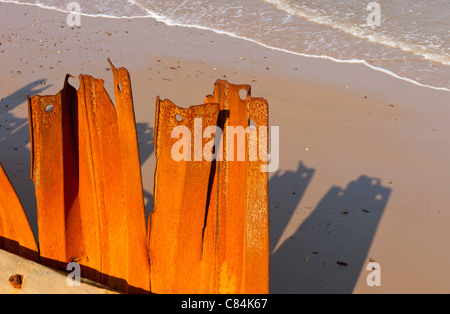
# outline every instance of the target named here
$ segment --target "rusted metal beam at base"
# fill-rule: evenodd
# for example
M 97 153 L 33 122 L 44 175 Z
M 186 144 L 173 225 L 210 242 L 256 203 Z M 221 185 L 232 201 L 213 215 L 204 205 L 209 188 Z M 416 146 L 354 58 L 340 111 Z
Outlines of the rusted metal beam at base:
M 35 185 L 38 213 L 39 240 L 41 260 L 45 265 L 58 268 L 64 267 L 69 262 L 76 261 L 83 265 L 83 273 L 88 278 L 122 292 L 145 292 L 150 290 L 148 255 L 146 245 L 146 226 L 141 173 L 130 78 L 126 68 L 117 69 L 111 64 L 115 87 L 116 109 L 103 86 L 104 81 L 88 75 L 79 75 L 80 87 L 78 91 L 68 83 L 69 76 L 67 76 L 62 90 L 55 96 L 35 96 L 29 100 L 29 117 L 32 147 L 32 175 Z
M 155 143 L 156 165 L 154 191 L 155 207 L 149 222 L 149 246 L 152 292 L 157 293 L 267 293 L 269 276 L 268 175 L 260 167 L 267 164 L 267 159 L 250 159 L 250 151 L 257 146 L 260 152 L 267 154 L 267 134 L 257 133 L 257 138 L 246 134 L 245 160 L 238 161 L 240 147 L 234 137 L 226 132 L 227 127 L 249 127 L 249 121 L 254 121 L 256 129 L 268 126 L 268 104 L 264 99 L 251 97 L 249 85 L 234 85 L 218 80 L 215 85 L 214 95 L 207 96 L 205 104 L 184 109 L 177 106 L 170 101 L 158 99 L 156 104 Z M 218 136 L 218 128 L 223 131 L 223 137 Z M 245 96 L 243 100 L 239 95 L 243 89 Z M 214 138 L 211 130 L 216 130 Z M 178 158 L 180 151 L 183 158 Z
M 20 257 L 2 250 L 0 250 L 0 294 L 119 294 L 117 292 L 83 278 L 78 278 L 79 282 L 74 282 L 74 276 L 69 273 L 66 273 L 49 268 L 37 263 Z
M 1 164 L 0 165 L 0 249 L 5 250 L 34 261 L 38 261 L 39 257 L 38 248 L 31 228 L 28 220 L 19 199 L 6 174 Z

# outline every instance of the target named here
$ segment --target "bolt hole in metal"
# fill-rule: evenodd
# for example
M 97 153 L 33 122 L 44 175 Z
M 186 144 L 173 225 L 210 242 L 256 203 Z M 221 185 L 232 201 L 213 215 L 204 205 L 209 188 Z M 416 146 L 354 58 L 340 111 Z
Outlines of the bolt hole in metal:
M 247 90 L 243 89 L 242 88 L 239 92 L 239 96 L 241 100 L 245 101 L 247 98 L 248 93 Z
M 54 110 L 54 106 L 53 104 L 49 104 L 45 107 L 45 111 L 49 113 L 53 111 Z
M 181 115 L 177 114 L 176 113 L 175 118 L 178 122 L 180 122 L 184 119 L 183 118 Z
M 9 278 L 10 285 L 11 284 L 14 288 L 19 289 L 22 287 L 23 283 L 23 275 L 17 274 L 13 275 Z

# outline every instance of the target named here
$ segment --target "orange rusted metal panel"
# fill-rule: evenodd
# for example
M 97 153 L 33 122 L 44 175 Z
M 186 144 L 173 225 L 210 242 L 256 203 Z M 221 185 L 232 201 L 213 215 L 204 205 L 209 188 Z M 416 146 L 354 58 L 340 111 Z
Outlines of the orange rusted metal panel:
M 29 101 L 30 113 L 30 127 L 32 143 L 32 177 L 35 183 L 38 212 L 39 238 L 42 259 L 45 264 L 54 267 L 60 267 L 71 261 L 78 261 L 83 267 L 83 276 L 123 292 L 145 292 L 150 290 L 148 255 L 146 245 L 146 227 L 141 173 L 130 78 L 127 70 L 123 68 L 117 69 L 111 64 L 115 87 L 116 109 L 103 86 L 104 81 L 88 75 L 79 75 L 80 87 L 77 92 L 68 82 L 67 76 L 63 89 L 56 96 L 35 96 Z
M 157 293 L 268 293 L 269 251 L 268 198 L 267 172 L 261 172 L 261 166 L 267 164 L 267 159 L 254 158 L 254 148 L 267 155 L 267 134 L 253 133 L 248 129 L 250 120 L 254 121 L 257 129 L 268 126 L 268 104 L 263 98 L 251 98 L 249 85 L 234 85 L 218 80 L 215 86 L 214 94 L 206 97 L 205 104 L 184 109 L 178 107 L 168 100 L 156 99 L 155 152 L 157 158 L 154 189 L 155 207 L 149 222 L 149 251 L 150 255 L 152 292 Z M 243 149 L 238 135 L 228 133 L 228 127 L 241 128 L 249 131 Z M 245 100 L 239 97 L 241 89 L 245 91 Z M 215 135 L 210 134 L 215 127 Z M 184 136 L 190 136 L 186 141 Z
M 0 249 L 2 249 L 34 261 L 38 261 L 39 258 L 38 249 L 34 236 L 25 213 L 19 199 L 0 163 Z
M 250 120 L 254 123 L 253 127 L 258 136 L 247 135 L 247 140 L 245 161 L 239 161 L 239 151 L 242 147 L 239 142 L 238 135 L 224 133 L 224 151 L 225 161 L 220 163 L 218 174 L 219 193 L 218 212 L 218 249 L 216 265 L 220 280 L 215 292 L 224 293 L 268 293 L 269 273 L 269 233 L 268 210 L 268 173 L 262 169 L 267 166 L 268 130 L 268 102 L 264 99 L 251 97 L 251 87 L 247 85 L 234 85 L 222 80 L 218 80 L 215 85 L 214 94 L 206 98 L 205 102 L 218 102 L 222 110 L 229 110 L 229 117 L 226 121 L 225 128 L 249 127 L 252 131 Z
M 77 94 L 75 89 L 67 83 L 70 76 L 66 76 L 63 89 L 55 96 L 35 96 L 29 100 L 29 120 L 31 139 L 32 179 L 34 180 L 38 214 L 38 222 L 40 253 L 43 263 L 49 266 L 57 268 L 65 268 L 64 263 L 82 258 L 85 254 L 83 243 L 77 186 L 77 149 L 75 143 L 77 135 Z
M 208 185 L 211 186 L 211 178 L 212 163 L 200 161 L 174 161 L 171 156 L 172 147 L 176 140 L 171 138 L 171 133 L 174 128 L 181 125 L 186 127 L 190 130 L 194 131 L 194 118 L 202 118 L 203 125 L 200 130 L 202 133 L 207 126 L 215 126 L 219 115 L 219 104 L 210 104 L 183 109 L 176 106 L 168 100 L 160 101 L 158 97 L 157 101 L 155 131 L 155 152 L 157 160 L 154 187 L 155 207 L 149 222 L 149 245 L 151 268 L 151 277 L 152 293 L 206 293 L 214 290 L 214 234 L 211 228 L 204 230 L 206 218 L 211 223 L 215 220 L 212 216 L 215 212 L 211 211 L 211 217 L 205 218 Z M 216 198 L 210 197 L 210 207 L 215 207 Z M 188 141 L 192 147 L 199 144 L 189 137 Z M 180 123 L 176 119 L 176 115 L 180 115 L 183 119 Z M 193 154 L 188 152 L 191 159 Z M 204 240 L 208 245 L 203 245 Z M 202 139 L 200 144 L 204 144 Z

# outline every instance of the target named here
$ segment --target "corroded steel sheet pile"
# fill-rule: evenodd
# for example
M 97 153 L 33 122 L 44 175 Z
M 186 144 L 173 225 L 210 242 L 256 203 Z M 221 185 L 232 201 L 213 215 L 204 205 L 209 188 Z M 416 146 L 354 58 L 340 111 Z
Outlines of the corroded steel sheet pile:
M 39 235 L 39 252 L 24 211 L 6 175 L 0 165 L 0 247 L 53 268 L 65 269 L 69 262 L 78 262 L 81 266 L 82 276 L 121 292 L 132 293 L 148 292 L 159 293 L 268 293 L 269 267 L 268 179 L 267 172 L 268 105 L 265 99 L 251 97 L 249 85 L 233 85 L 221 80 L 216 82 L 213 94 L 207 96 L 204 104 L 184 109 L 167 100 L 156 99 L 155 145 L 156 163 L 154 189 L 155 207 L 146 226 L 140 160 L 129 72 L 124 68 L 117 69 L 111 64 L 114 80 L 116 107 L 112 102 L 100 80 L 88 75 L 79 75 L 80 86 L 78 90 L 69 84 L 70 75 L 66 76 L 63 89 L 57 95 L 28 97 L 31 141 L 32 178 L 35 185 Z
M 255 136 L 245 135 L 248 144 L 243 147 L 235 135 L 227 132 L 228 127 L 248 129 L 251 120 L 255 122 L 254 129 L 268 128 L 268 105 L 264 99 L 251 97 L 249 85 L 234 85 L 218 80 L 215 85 L 214 95 L 207 96 L 205 104 L 184 109 L 178 107 L 170 101 L 157 99 L 156 109 L 155 150 L 157 158 L 154 189 L 155 207 L 149 222 L 150 240 L 149 244 L 152 291 L 158 293 L 268 293 L 269 248 L 267 172 L 260 170 L 267 162 L 260 158 L 250 158 L 254 148 L 258 148 L 263 154 L 267 154 L 267 133 Z M 177 126 L 192 135 L 182 149 L 189 152 L 179 161 L 174 156 L 178 149 L 179 134 L 172 133 Z M 224 135 L 219 138 L 217 131 L 213 140 L 210 132 L 218 127 Z M 241 99 L 242 89 L 246 96 Z
M 32 231 L 27 218 L 18 197 L 7 176 L 3 168 L 0 163 L 0 248 L 34 261 L 38 261 L 38 248 Z
M 150 291 L 149 266 L 146 244 L 146 226 L 140 164 L 129 73 L 125 68 L 117 69 L 111 64 L 114 76 L 116 109 L 103 86 L 104 81 L 87 75 L 79 75 L 80 87 L 78 91 L 68 84 L 68 76 L 62 89 L 56 96 L 35 96 L 29 100 L 30 124 L 32 147 L 32 177 L 35 183 L 37 203 L 40 253 L 43 264 L 53 267 L 65 267 L 69 262 L 76 261 L 82 265 L 83 276 L 123 292 Z

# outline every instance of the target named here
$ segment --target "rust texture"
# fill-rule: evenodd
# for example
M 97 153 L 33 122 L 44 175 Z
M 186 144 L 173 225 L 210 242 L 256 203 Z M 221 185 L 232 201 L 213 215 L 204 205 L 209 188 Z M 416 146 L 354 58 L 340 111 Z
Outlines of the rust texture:
M 182 109 L 170 101 L 156 98 L 155 147 L 156 163 L 154 187 L 155 207 L 146 226 L 140 161 L 130 77 L 126 68 L 117 69 L 109 60 L 114 77 L 115 107 L 104 87 L 104 81 L 88 75 L 79 75 L 80 86 L 78 90 L 69 84 L 70 75 L 66 76 L 63 88 L 58 94 L 28 98 L 31 145 L 31 176 L 35 186 L 39 234 L 39 251 L 21 203 L 0 165 L 0 247 L 53 268 L 65 269 L 68 263 L 77 262 L 81 265 L 82 277 L 93 280 L 117 291 L 129 293 L 269 293 L 269 254 L 268 175 L 263 169 L 267 166 L 268 103 L 265 99 L 250 97 L 250 85 L 234 85 L 222 80 L 216 82 L 213 94 L 207 96 L 203 104 Z M 17 276 L 10 279 L 11 285 L 21 285 L 24 281 Z
M 23 209 L 18 197 L 7 176 L 3 168 L 0 163 L 0 249 L 2 249 L 29 259 L 36 261 L 38 260 L 38 248 L 26 215 Z
M 146 245 L 146 225 L 139 154 L 129 72 L 124 68 L 117 69 L 111 64 L 114 77 L 116 109 L 103 86 L 104 81 L 88 75 L 79 75 L 80 86 L 78 91 L 68 83 L 69 76 L 67 76 L 62 90 L 55 96 L 35 96 L 29 100 L 29 117 L 32 148 L 32 178 L 35 184 L 37 204 L 40 253 L 42 263 L 51 267 L 65 267 L 69 262 L 76 261 L 82 265 L 82 276 L 123 292 L 143 292 L 150 291 L 148 255 Z
M 204 104 L 185 109 L 178 107 L 170 101 L 157 98 L 155 130 L 155 153 L 157 158 L 154 189 L 155 207 L 149 222 L 149 252 L 150 256 L 152 292 L 159 293 L 268 293 L 269 269 L 268 181 L 267 172 L 261 172 L 261 166 L 268 163 L 260 158 L 251 161 L 249 149 L 256 145 L 267 154 L 267 137 L 260 134 L 255 138 L 246 134 L 245 160 L 238 161 L 239 153 L 238 141 L 226 132 L 227 126 L 247 128 L 252 120 L 257 128 L 268 126 L 268 104 L 264 99 L 251 97 L 249 85 L 233 85 L 219 79 L 216 83 L 213 95 L 207 96 Z M 173 160 L 172 149 L 180 138 L 171 134 L 176 126 L 185 126 L 191 133 L 189 158 L 179 161 Z M 206 128 L 215 126 L 223 130 L 223 137 L 214 139 L 216 155 L 222 147 L 222 159 L 206 160 L 199 155 L 198 147 L 206 147 L 212 138 L 202 137 Z M 245 96 L 243 100 L 239 96 L 243 89 Z M 199 128 L 198 118 L 203 119 Z

